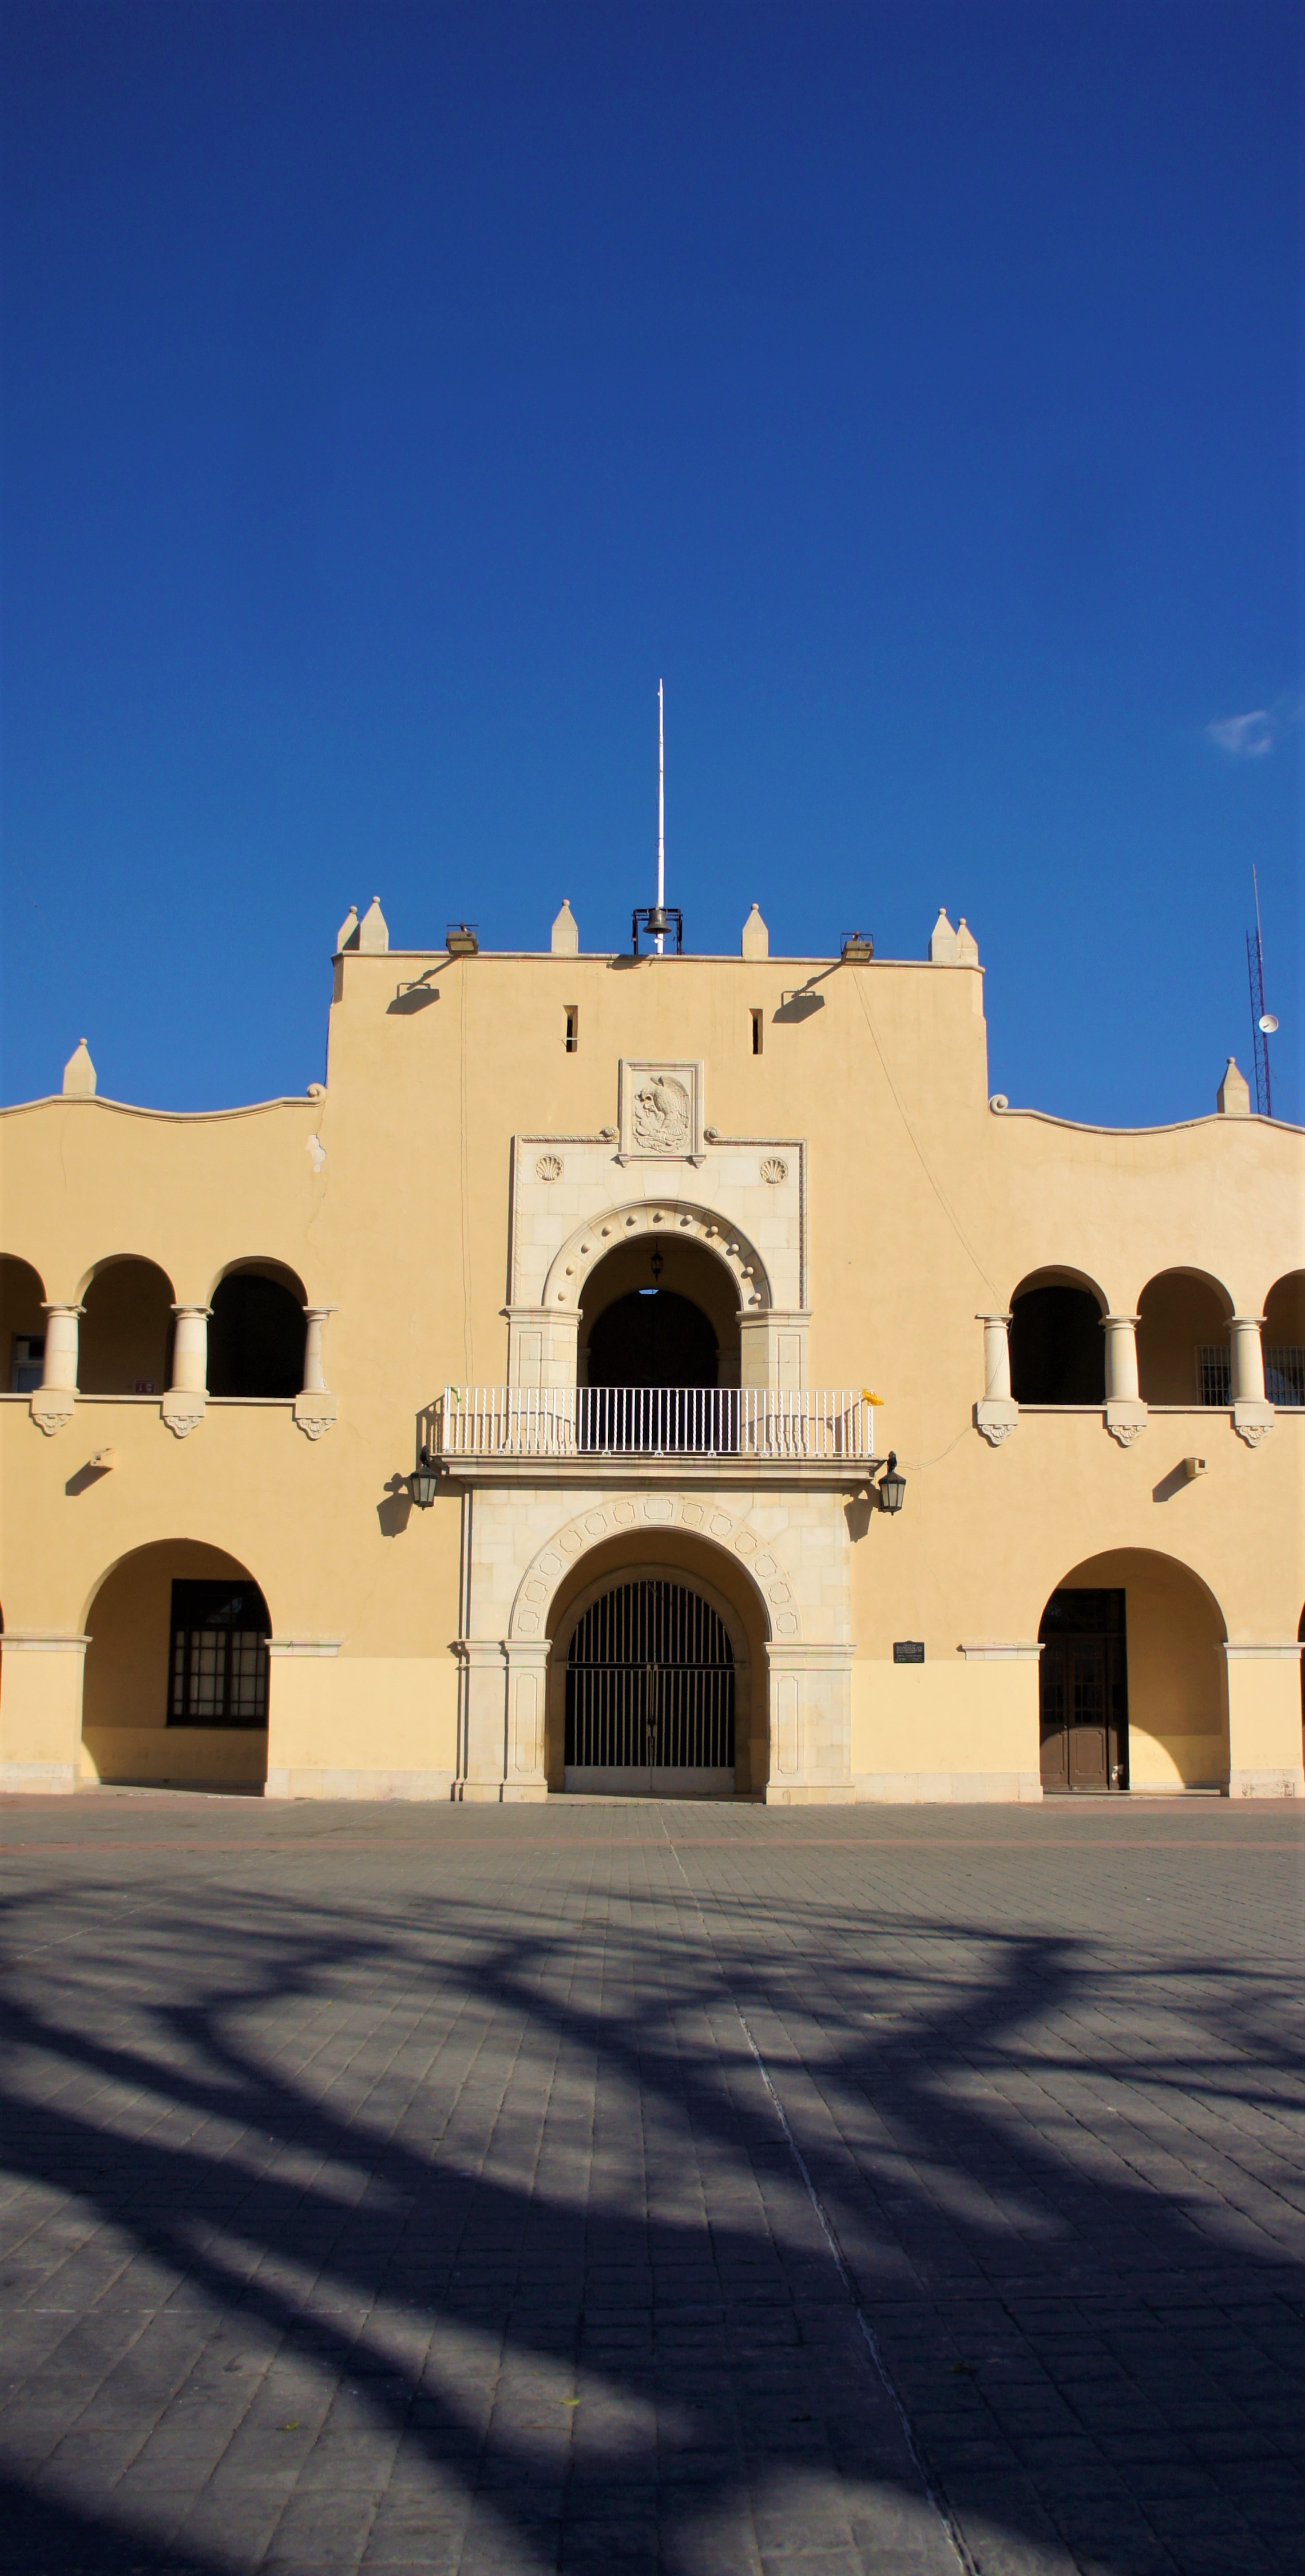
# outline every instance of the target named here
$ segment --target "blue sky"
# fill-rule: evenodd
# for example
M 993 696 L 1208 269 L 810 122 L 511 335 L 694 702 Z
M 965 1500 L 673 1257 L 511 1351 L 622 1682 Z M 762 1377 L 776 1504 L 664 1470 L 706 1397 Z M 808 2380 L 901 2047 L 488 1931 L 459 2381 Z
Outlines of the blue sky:
M 349 902 L 380 892 L 396 945 L 438 945 L 449 918 L 476 918 L 486 945 L 539 946 L 565 892 L 588 948 L 624 945 L 632 902 L 652 897 L 656 678 L 667 681 L 669 887 L 695 949 L 730 948 L 755 896 L 782 951 L 825 954 L 856 923 L 889 955 L 921 955 L 939 902 L 970 919 L 987 969 L 991 1087 L 1070 1117 L 1145 1125 L 1208 1110 L 1228 1050 L 1250 1069 L 1244 938 L 1257 862 L 1275 1008 L 1275 1107 L 1302 1118 L 1301 17 L 1278 0 L 860 5 L 420 5 L 284 0 L 9 0 L 5 45 L 5 1097 L 46 1092 L 83 1031 L 110 1096 L 192 1109 L 293 1091 L 321 1075 L 332 938 Z

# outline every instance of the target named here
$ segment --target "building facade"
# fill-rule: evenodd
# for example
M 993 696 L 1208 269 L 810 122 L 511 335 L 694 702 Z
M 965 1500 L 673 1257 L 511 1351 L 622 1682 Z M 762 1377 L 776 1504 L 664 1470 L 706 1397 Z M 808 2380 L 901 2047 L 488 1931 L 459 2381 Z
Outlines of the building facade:
M 545 954 L 484 954 L 461 932 L 438 952 L 393 952 L 378 905 L 344 925 L 334 963 L 327 1082 L 301 1097 L 197 1117 L 147 1112 L 100 1098 L 83 1043 L 58 1095 L 4 1113 L 0 1787 L 51 1791 L 102 1781 L 263 1787 L 265 1795 L 512 1800 L 611 1792 L 736 1795 L 783 1803 L 1174 1793 L 1303 1795 L 1300 1649 L 1305 1578 L 1305 1135 L 1257 1115 L 1231 1062 L 1212 1115 L 1123 1133 L 1061 1121 L 988 1096 L 982 971 L 973 937 L 939 916 L 927 961 L 881 961 L 856 939 L 836 959 L 774 959 L 755 906 L 735 957 L 583 954 L 565 905 Z

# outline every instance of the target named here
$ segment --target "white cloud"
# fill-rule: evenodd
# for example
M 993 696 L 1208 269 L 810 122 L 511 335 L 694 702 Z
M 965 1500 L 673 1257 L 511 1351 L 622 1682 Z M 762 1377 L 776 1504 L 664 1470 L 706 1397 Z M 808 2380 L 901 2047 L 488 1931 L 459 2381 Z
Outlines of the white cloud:
M 1273 710 L 1260 709 L 1210 722 L 1205 729 L 1208 737 L 1221 749 L 1236 758 L 1260 758 L 1268 754 L 1274 746 L 1278 731 L 1278 720 Z

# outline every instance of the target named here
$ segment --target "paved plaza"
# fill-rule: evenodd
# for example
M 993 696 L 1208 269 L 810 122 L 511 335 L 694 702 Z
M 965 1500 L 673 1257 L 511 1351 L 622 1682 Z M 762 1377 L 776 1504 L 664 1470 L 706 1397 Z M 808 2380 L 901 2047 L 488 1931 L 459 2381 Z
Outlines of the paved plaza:
M 1305 2564 L 1305 2329 L 1300 1978 L 1305 1817 L 1280 1804 L 1072 1802 L 1040 1807 L 827 1810 L 600 1802 L 503 1809 L 338 1805 L 101 1792 L 0 1806 L 6 1982 L 0 2565 L 8 2576 L 326 2576 L 347 2571 L 666 2571 L 666 2576 L 1088 2576 L 1266 2576 Z

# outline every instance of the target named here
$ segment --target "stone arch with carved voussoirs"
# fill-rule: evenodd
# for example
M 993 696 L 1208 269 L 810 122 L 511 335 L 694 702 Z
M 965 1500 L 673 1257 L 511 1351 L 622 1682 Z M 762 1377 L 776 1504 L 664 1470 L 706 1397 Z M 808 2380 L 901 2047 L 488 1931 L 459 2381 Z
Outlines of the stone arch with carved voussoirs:
M 694 1497 L 658 1493 L 640 1496 L 620 1495 L 593 1506 L 576 1516 L 539 1549 L 523 1575 L 513 1603 L 509 1635 L 514 1642 L 546 1637 L 548 1612 L 559 1582 L 581 1557 L 607 1540 L 645 1533 L 651 1546 L 669 1529 L 676 1529 L 730 1555 L 746 1571 L 759 1598 L 769 1639 L 794 1644 L 802 1637 L 796 1593 L 774 1547 L 742 1517 L 733 1517 L 716 1503 Z
M 743 1230 L 714 1211 L 668 1196 L 640 1200 L 608 1208 L 574 1229 L 549 1266 L 543 1300 L 547 1310 L 578 1311 L 587 1278 L 600 1262 L 624 1243 L 649 1237 L 698 1245 L 720 1262 L 733 1279 L 741 1314 L 761 1314 L 773 1305 L 772 1286 L 763 1256 Z

